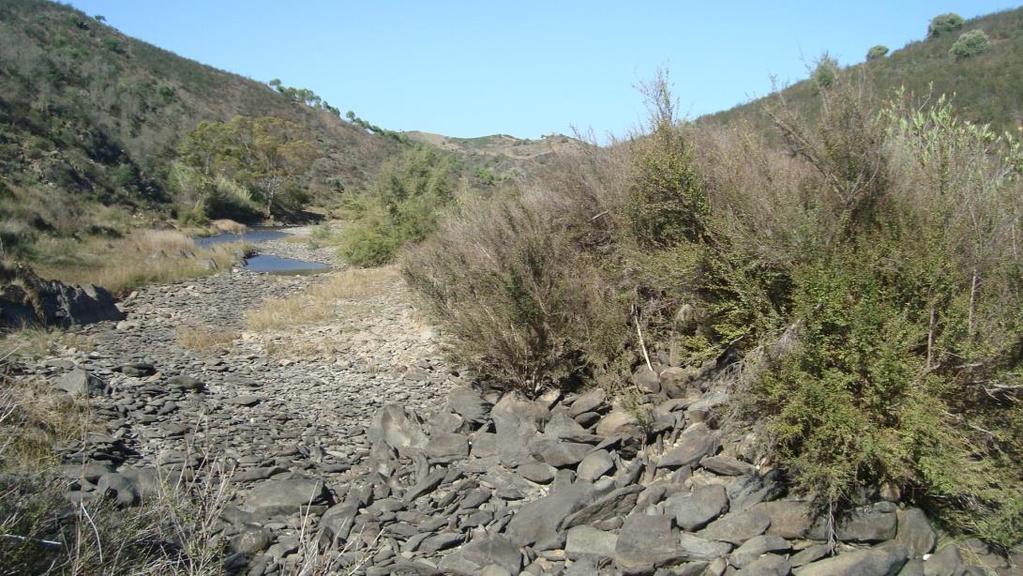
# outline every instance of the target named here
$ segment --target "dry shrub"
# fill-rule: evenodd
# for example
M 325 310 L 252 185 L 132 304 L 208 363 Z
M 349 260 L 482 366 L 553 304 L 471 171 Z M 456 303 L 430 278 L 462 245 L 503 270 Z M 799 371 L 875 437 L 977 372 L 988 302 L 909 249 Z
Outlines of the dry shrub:
M 429 312 L 442 322 L 459 355 L 504 385 L 534 393 L 545 385 L 560 384 L 605 371 L 618 355 L 626 338 L 625 303 L 602 273 L 600 257 L 581 248 L 601 227 L 599 206 L 591 202 L 581 203 L 584 189 L 534 190 L 517 198 L 467 201 L 458 216 L 445 222 L 438 236 L 406 259 L 403 266 L 404 277 L 421 296 Z M 577 229 L 572 225 L 587 222 Z
M 105 287 L 116 294 L 124 294 L 142 285 L 154 283 L 165 283 L 203 276 L 231 266 L 240 261 L 251 249 L 243 244 L 220 244 L 207 249 L 199 249 L 190 238 L 179 232 L 170 230 L 147 230 L 134 233 L 124 238 L 112 239 L 92 238 L 84 242 L 51 239 L 39 243 L 44 255 L 35 266 L 40 276 L 72 283 L 89 283 Z
M 268 299 L 259 306 L 246 312 L 246 325 L 250 330 L 261 331 L 281 329 L 291 326 L 316 323 L 333 318 L 343 303 L 366 301 L 401 289 L 401 281 L 394 266 L 365 269 L 350 269 L 330 275 L 327 279 L 310 286 L 308 290 L 290 297 Z
M 234 330 L 219 329 L 203 325 L 184 325 L 176 328 L 176 340 L 179 346 L 199 352 L 207 353 L 213 351 L 229 348 L 232 342 L 239 337 L 239 333 Z

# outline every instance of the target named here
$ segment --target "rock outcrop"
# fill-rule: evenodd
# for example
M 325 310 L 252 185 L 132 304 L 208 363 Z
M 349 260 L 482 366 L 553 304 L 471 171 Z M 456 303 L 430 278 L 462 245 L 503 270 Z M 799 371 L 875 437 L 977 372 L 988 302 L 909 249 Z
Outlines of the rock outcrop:
M 56 281 L 42 280 L 24 265 L 18 265 L 12 269 L 4 267 L 0 272 L 0 329 L 19 328 L 25 326 L 53 326 L 66 327 L 110 320 L 120 320 L 125 316 L 117 307 L 111 294 L 102 287 L 90 285 L 69 285 Z

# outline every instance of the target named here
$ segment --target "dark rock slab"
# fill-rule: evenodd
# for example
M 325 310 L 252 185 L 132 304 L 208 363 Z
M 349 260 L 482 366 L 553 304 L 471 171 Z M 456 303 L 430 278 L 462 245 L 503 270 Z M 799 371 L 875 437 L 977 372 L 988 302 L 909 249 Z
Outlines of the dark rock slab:
M 508 524 L 506 532 L 511 541 L 520 546 L 531 546 L 536 550 L 550 549 L 560 544 L 565 534 L 558 530 L 559 525 L 571 514 L 589 504 L 593 496 L 593 490 L 591 486 L 580 484 L 561 487 L 554 490 L 547 496 L 521 506 Z
M 675 447 L 663 454 L 657 464 L 657 468 L 677 468 L 696 464 L 705 456 L 713 454 L 717 449 L 719 444 L 718 435 L 701 423 L 692 426 L 681 435 Z
M 640 574 L 649 573 L 659 566 L 684 560 L 686 556 L 680 545 L 677 532 L 672 529 L 671 518 L 665 515 L 632 514 L 626 518 L 617 540 L 615 550 L 615 564 L 626 574 Z
M 673 514 L 679 527 L 690 532 L 700 530 L 727 510 L 729 503 L 725 489 L 719 485 L 710 485 L 697 488 L 690 494 L 672 496 L 665 503 L 664 508 L 667 513 Z
M 770 525 L 770 518 L 758 510 L 749 510 L 741 512 L 732 512 L 710 523 L 710 524 L 698 534 L 704 538 L 728 542 L 735 545 L 739 545 L 752 538 L 766 532 Z
M 897 544 L 878 547 L 842 553 L 835 557 L 817 561 L 799 568 L 793 573 L 797 576 L 895 576 L 907 561 L 909 556 L 908 550 L 903 546 Z
M 912 558 L 920 557 L 931 552 L 935 547 L 937 540 L 936 534 L 923 511 L 917 508 L 909 508 L 897 511 L 898 525 L 895 541 L 907 547 Z

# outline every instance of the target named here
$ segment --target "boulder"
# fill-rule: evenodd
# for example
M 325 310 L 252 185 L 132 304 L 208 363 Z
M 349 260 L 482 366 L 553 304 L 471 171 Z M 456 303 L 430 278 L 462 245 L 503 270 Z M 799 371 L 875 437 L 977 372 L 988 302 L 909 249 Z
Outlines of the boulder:
M 657 464 L 657 468 L 677 468 L 685 466 L 690 466 L 697 463 L 705 456 L 713 454 L 717 449 L 719 441 L 717 435 L 701 422 L 692 426 L 681 435 L 675 447 L 669 450 L 662 455 Z
M 635 507 L 639 494 L 643 489 L 642 485 L 632 484 L 613 490 L 565 518 L 562 528 L 569 529 L 577 525 L 592 524 L 627 515 Z
M 103 394 L 107 388 L 106 383 L 101 379 L 90 372 L 79 368 L 75 368 L 61 377 L 55 384 L 55 386 L 73 396 L 80 397 L 89 397 Z
M 614 468 L 614 463 L 609 453 L 605 450 L 596 450 L 586 455 L 580 463 L 576 471 L 577 475 L 580 479 L 592 482 L 596 480 Z
M 672 529 L 670 517 L 665 515 L 632 514 L 626 518 L 617 539 L 615 550 L 615 562 L 624 574 L 639 574 L 648 573 L 660 566 L 685 560 L 685 554 L 679 543 L 678 533 Z
M 887 541 L 895 538 L 897 531 L 897 524 L 896 505 L 890 502 L 880 502 L 873 505 L 856 508 L 847 515 L 839 519 L 836 531 L 838 539 L 842 541 L 873 543 Z
M 905 547 L 897 544 L 888 544 L 882 546 L 842 553 L 837 556 L 813 562 L 795 570 L 794 575 L 799 576 L 896 576 L 908 559 L 909 553 Z
M 388 404 L 379 409 L 376 413 L 370 426 L 367 431 L 367 436 L 372 443 L 377 444 L 381 443 L 395 450 L 401 455 L 410 455 L 423 449 L 427 443 L 427 437 L 423 430 L 420 420 L 414 413 L 407 412 L 403 406 L 396 404 Z
M 631 382 L 641 390 L 648 393 L 655 394 L 659 393 L 661 389 L 660 382 L 658 374 L 645 365 L 638 367 L 631 377 Z
M 90 285 L 70 285 L 55 281 L 42 280 L 26 266 L 18 265 L 12 268 L 0 266 L 0 328 L 20 328 L 27 325 L 69 327 L 73 325 L 82 325 L 103 321 L 115 321 L 123 319 L 124 315 L 117 307 L 111 294 L 101 287 Z
M 580 396 L 572 403 L 569 411 L 569 415 L 574 418 L 584 413 L 595 411 L 602 406 L 607 395 L 603 389 L 598 387 L 590 390 Z
M 773 553 L 783 553 L 788 552 L 791 548 L 791 544 L 783 538 L 777 536 L 767 535 L 761 535 L 749 539 L 731 554 L 731 563 L 738 568 L 743 568 L 751 565 L 764 554 Z M 786 563 L 786 575 L 788 570 Z
M 580 525 L 568 530 L 565 550 L 567 558 L 575 560 L 585 556 L 595 556 L 599 558 L 609 558 L 614 557 L 618 536 L 613 533 L 607 532 L 585 525 Z
M 691 561 L 709 561 L 726 556 L 732 548 L 729 543 L 705 539 L 686 533 L 682 533 L 679 540 L 682 553 L 684 558 Z
M 687 494 L 672 496 L 664 504 L 665 511 L 674 515 L 678 526 L 683 529 L 691 532 L 700 530 L 727 510 L 729 504 L 725 489 L 719 485 L 709 485 L 698 488 L 691 493 Z
M 785 557 L 773 554 L 766 554 L 735 573 L 735 576 L 789 576 L 791 568 L 789 561 Z
M 770 524 L 770 518 L 755 509 L 741 512 L 732 512 L 710 523 L 710 524 L 698 534 L 704 538 L 728 542 L 735 545 L 739 545 L 752 538 L 766 532 Z
M 599 420 L 596 426 L 596 433 L 602 437 L 625 436 L 640 436 L 641 434 L 638 420 L 631 414 L 627 411 L 621 408 L 615 408 Z
M 507 525 L 506 534 L 512 542 L 519 546 L 531 546 L 536 550 L 551 549 L 560 546 L 565 534 L 557 528 L 569 515 L 589 504 L 593 496 L 593 488 L 587 485 L 578 484 L 566 486 L 553 490 L 547 496 L 521 506 Z
M 895 541 L 907 547 L 912 557 L 917 558 L 929 553 L 933 550 L 937 540 L 936 534 L 923 511 L 918 508 L 909 508 L 897 511 L 898 525 Z
M 292 478 L 279 480 L 268 480 L 256 485 L 245 498 L 242 510 L 264 517 L 285 516 L 299 511 L 308 505 L 332 504 L 331 497 L 321 480 L 306 478 Z

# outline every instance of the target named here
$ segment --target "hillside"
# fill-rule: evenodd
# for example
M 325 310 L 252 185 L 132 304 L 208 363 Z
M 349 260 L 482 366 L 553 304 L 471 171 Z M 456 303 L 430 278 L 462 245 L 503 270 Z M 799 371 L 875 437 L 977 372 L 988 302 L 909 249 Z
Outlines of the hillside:
M 9 244 L 17 234 L 38 231 L 62 234 L 79 233 L 88 216 L 110 211 L 99 206 L 120 206 L 134 213 L 139 208 L 169 208 L 168 170 L 181 138 L 203 121 L 226 121 L 236 116 L 280 118 L 298 124 L 302 138 L 314 146 L 317 158 L 304 174 L 303 183 L 315 198 L 344 189 L 360 189 L 375 173 L 381 163 L 403 147 L 396 140 L 342 120 L 336 108 L 320 105 L 312 106 L 261 83 L 206 66 L 129 37 L 95 19 L 69 7 L 41 0 L 9 0 L 0 4 L 0 110 L 0 167 L 7 176 L 0 191 L 4 237 Z
M 952 102 L 961 117 L 979 123 L 988 123 L 998 132 L 1009 131 L 1017 135 L 1023 122 L 1023 8 L 983 16 L 966 21 L 961 29 L 911 43 L 887 56 L 848 67 L 846 73 L 863 74 L 879 95 L 886 95 L 903 86 L 908 93 L 922 98 L 932 93 L 935 97 L 941 94 L 953 95 Z M 728 123 L 745 120 L 765 129 L 769 120 L 762 114 L 763 106 L 774 97 L 768 96 L 721 112 L 703 117 L 701 121 Z M 957 58 L 948 52 L 963 31 L 983 30 L 990 39 L 990 46 L 985 52 L 966 58 Z M 781 90 L 780 95 L 793 107 L 803 113 L 812 111 L 817 89 L 811 80 L 804 80 Z M 926 29 L 926 23 L 920 22 L 922 36 Z
M 539 167 L 548 165 L 560 154 L 584 149 L 587 145 L 580 140 L 559 134 L 548 135 L 538 140 L 522 139 L 503 134 L 499 134 L 473 138 L 459 138 L 418 131 L 410 131 L 403 134 L 412 141 L 434 146 L 463 158 L 469 166 L 476 169 L 477 174 L 485 173 L 520 177 Z

